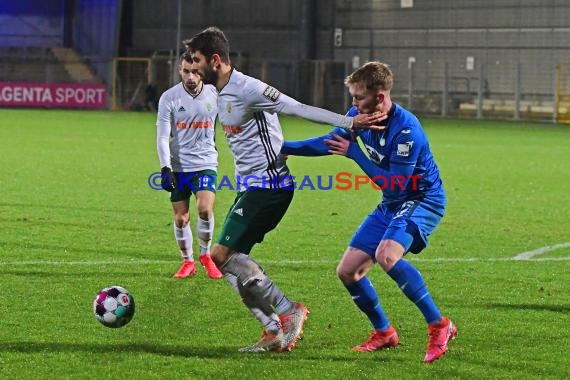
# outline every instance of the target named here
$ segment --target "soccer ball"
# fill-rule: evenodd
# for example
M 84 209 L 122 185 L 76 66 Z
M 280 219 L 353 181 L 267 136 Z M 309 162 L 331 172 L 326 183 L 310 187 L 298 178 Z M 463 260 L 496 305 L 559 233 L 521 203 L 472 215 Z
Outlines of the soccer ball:
M 100 323 L 107 327 L 114 328 L 118 328 L 123 326 L 130 322 L 135 312 L 135 304 L 134 299 L 130 293 L 124 288 L 120 286 L 112 286 L 103 289 L 98 293 L 93 302 L 93 311 L 96 318 Z

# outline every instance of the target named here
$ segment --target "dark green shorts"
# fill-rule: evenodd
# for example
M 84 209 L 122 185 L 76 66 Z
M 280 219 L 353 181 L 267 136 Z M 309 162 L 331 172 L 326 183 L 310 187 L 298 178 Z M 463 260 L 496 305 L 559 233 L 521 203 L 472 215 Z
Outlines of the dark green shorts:
M 194 172 L 174 172 L 173 175 L 175 176 L 177 183 L 176 189 L 170 193 L 170 198 L 171 202 L 176 202 L 190 199 L 192 194 L 196 194 L 196 192 L 205 190 L 215 193 L 216 191 L 217 175 L 216 171 L 207 169 L 205 170 Z
M 233 204 L 228 213 L 221 230 L 218 236 L 217 243 L 233 249 L 238 252 L 248 254 L 256 243 L 262 242 L 265 234 L 275 228 L 281 220 L 289 206 L 292 200 L 294 194 L 294 190 L 270 190 L 254 189 L 238 193 Z

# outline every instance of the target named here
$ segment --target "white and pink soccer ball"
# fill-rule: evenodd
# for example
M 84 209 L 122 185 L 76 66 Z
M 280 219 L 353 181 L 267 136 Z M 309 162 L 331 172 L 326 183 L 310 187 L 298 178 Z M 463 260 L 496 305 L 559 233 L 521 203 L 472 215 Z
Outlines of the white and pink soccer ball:
M 98 293 L 93 302 L 93 311 L 96 318 L 100 323 L 107 327 L 114 328 L 118 328 L 123 326 L 130 322 L 135 312 L 135 304 L 134 299 L 130 293 L 124 288 L 120 286 L 112 286 L 103 289 Z

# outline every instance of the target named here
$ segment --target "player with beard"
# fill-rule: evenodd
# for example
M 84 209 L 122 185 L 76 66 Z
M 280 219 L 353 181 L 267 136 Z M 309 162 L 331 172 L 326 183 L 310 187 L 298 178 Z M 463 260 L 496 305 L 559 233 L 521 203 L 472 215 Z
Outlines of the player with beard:
M 191 55 L 185 52 L 180 56 L 179 71 L 181 82 L 167 90 L 160 96 L 157 118 L 157 148 L 161 168 L 163 189 L 169 191 L 174 215 L 174 234 L 182 259 L 182 264 L 173 277 L 182 278 L 194 276 L 196 271 L 193 255 L 193 237 L 189 222 L 189 200 L 192 194 L 195 195 L 198 214 L 196 228 L 199 242 L 200 256 L 199 260 L 204 267 L 208 276 L 213 279 L 220 279 L 222 274 L 211 259 L 210 250 L 214 226 L 214 218 L 213 211 L 216 187 L 218 155 L 215 145 L 215 121 L 217 113 L 217 90 L 211 85 L 204 84 L 199 76 L 191 70 L 192 62 Z
M 184 42 L 192 55 L 193 67 L 206 83 L 215 85 L 218 91 L 218 115 L 234 158 L 238 193 L 212 250 L 212 258 L 241 297 L 248 309 L 262 310 L 267 318 L 259 319 L 264 329 L 261 339 L 253 345 L 239 350 L 248 352 L 287 351 L 292 348 L 301 335 L 308 310 L 303 304 L 290 301 L 273 282 L 259 265 L 249 257 L 252 247 L 263 240 L 266 233 L 274 229 L 283 217 L 293 198 L 293 186 L 290 172 L 280 151 L 284 140 L 277 113 L 301 117 L 319 123 L 342 126 L 348 129 L 367 126 L 384 119 L 386 115 L 378 114 L 349 117 L 300 103 L 261 81 L 240 72 L 231 66 L 229 55 L 229 43 L 223 32 L 215 27 L 210 27 Z

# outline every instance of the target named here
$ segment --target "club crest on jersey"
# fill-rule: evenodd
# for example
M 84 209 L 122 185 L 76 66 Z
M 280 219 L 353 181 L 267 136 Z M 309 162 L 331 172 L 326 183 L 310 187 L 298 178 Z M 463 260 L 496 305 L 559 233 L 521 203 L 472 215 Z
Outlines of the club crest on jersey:
M 406 157 L 408 157 L 413 144 L 413 141 L 408 141 L 408 142 L 401 144 L 397 144 L 397 153 L 395 153 L 399 156 Z
M 226 103 L 226 109 L 227 113 L 231 113 L 232 109 L 232 107 L 231 103 L 227 102 L 229 103 Z
M 385 139 L 386 131 L 384 131 L 381 136 L 380 140 L 379 141 L 380 146 L 383 147 L 385 146 L 386 142 L 386 137 Z
M 368 153 L 371 160 L 375 163 L 379 165 L 383 159 L 385 157 L 377 151 L 372 147 L 368 145 L 365 144 L 365 147 Z
M 213 107 L 210 103 L 206 103 L 206 107 L 205 105 L 207 111 L 210 112 L 212 111 Z
M 276 101 L 280 95 L 280 93 L 277 89 L 273 88 L 275 87 L 267 86 L 263 93 L 263 96 L 267 98 L 269 100 L 273 102 L 277 102 Z

